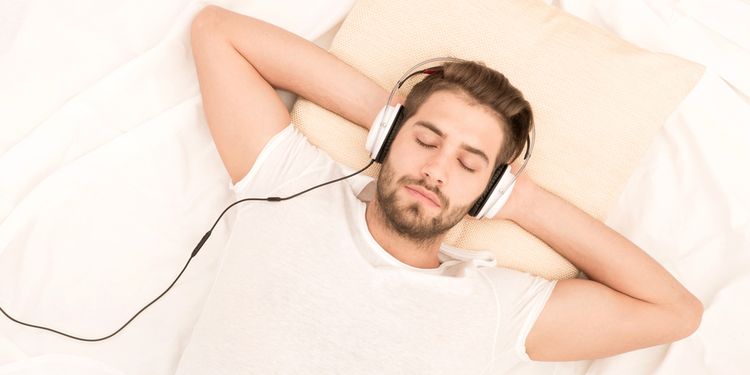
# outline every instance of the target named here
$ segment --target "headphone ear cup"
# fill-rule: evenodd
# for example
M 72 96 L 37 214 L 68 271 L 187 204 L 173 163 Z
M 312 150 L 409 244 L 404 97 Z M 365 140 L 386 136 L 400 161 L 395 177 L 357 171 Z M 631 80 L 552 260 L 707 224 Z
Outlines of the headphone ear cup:
M 480 213 L 484 214 L 485 209 L 497 201 L 500 195 L 500 185 L 499 183 L 509 166 L 508 164 L 502 164 L 496 168 L 491 177 L 485 190 L 468 213 L 470 216 L 481 219 L 484 215 L 479 215 Z
M 391 123 L 387 124 L 387 134 L 384 139 L 375 159 L 375 161 L 382 164 L 386 158 L 392 144 L 395 138 L 399 131 L 402 124 L 402 119 L 404 115 L 404 107 L 399 105 L 396 113 Z

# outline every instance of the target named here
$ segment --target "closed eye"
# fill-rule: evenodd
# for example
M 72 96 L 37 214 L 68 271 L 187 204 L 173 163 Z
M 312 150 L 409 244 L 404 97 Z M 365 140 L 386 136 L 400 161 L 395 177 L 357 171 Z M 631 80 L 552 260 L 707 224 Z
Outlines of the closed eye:
M 420 145 L 427 148 L 432 148 L 437 147 L 433 145 L 429 145 L 422 142 L 418 139 L 416 139 L 416 142 Z
M 471 169 L 467 167 L 461 163 L 460 163 L 462 168 L 470 172 L 470 173 L 474 173 L 476 171 L 473 169 Z
M 416 142 L 421 146 L 429 149 L 430 148 L 434 148 L 437 146 L 426 144 L 415 138 Z M 462 163 L 460 163 L 461 167 L 471 173 L 475 173 L 475 170 L 467 167 Z

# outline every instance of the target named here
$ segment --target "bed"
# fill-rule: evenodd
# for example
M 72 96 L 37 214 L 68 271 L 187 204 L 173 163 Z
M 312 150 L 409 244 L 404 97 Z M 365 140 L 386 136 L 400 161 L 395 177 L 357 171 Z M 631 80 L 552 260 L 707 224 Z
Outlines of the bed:
M 193 15 L 209 1 L 63 3 L 48 1 L 4 1 L 0 6 L 0 306 L 19 319 L 91 338 L 110 334 L 168 286 L 181 269 L 195 245 L 233 198 L 227 187 L 228 178 L 203 120 L 198 84 L 191 58 L 188 29 Z M 741 0 L 721 0 L 710 5 L 697 1 L 545 1 L 645 49 L 680 56 L 706 66 L 705 74 L 664 123 L 605 221 L 659 261 L 705 304 L 702 326 L 686 340 L 593 361 L 538 363 L 519 369 L 517 373 L 598 374 L 745 374 L 750 368 L 743 356 L 750 350 L 750 325 L 744 319 L 750 312 L 750 180 L 744 166 L 750 158 L 750 40 L 750 4 Z M 72 373 L 81 374 L 173 374 L 207 296 L 235 218 L 229 210 L 174 289 L 113 338 L 99 343 L 80 342 L 18 325 L 0 315 L 0 374 Z M 293 2 L 295 1 L 210 1 L 272 22 L 327 48 L 354 1 Z M 295 97 L 282 93 L 290 110 Z

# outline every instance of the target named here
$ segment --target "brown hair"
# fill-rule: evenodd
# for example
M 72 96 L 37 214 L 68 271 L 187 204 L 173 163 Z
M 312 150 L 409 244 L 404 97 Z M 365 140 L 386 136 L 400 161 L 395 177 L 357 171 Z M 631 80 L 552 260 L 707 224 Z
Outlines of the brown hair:
M 512 85 L 504 75 L 488 67 L 483 62 L 464 61 L 466 62 L 447 62 L 442 67 L 442 72 L 431 74 L 415 85 L 405 99 L 403 123 L 415 113 L 426 99 L 432 94 L 438 91 L 445 90 L 467 95 L 470 101 L 487 107 L 498 116 L 505 138 L 495 163 L 496 167 L 501 164 L 507 164 L 516 159 L 523 150 L 527 137 L 533 125 L 533 117 L 531 107 L 520 91 Z

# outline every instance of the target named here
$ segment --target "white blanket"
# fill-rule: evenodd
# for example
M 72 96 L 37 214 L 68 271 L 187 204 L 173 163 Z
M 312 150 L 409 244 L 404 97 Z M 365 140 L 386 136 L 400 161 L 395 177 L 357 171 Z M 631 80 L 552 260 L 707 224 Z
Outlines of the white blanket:
M 556 374 L 618 375 L 624 374 L 749 374 L 750 366 L 746 356 L 750 351 L 750 302 L 747 297 L 750 293 L 750 175 L 747 171 L 750 160 L 750 31 L 750 3 L 737 0 L 704 1 L 610 0 L 590 0 L 546 1 L 646 49 L 679 55 L 707 66 L 707 73 L 667 122 L 654 142 L 650 151 L 631 178 L 616 207 L 605 222 L 630 239 L 662 264 L 704 303 L 705 310 L 701 326 L 692 336 L 672 344 L 642 349 L 599 360 L 556 364 Z
M 0 306 L 19 320 L 90 338 L 111 334 L 170 284 L 186 262 L 193 248 L 235 196 L 228 188 L 229 179 L 206 127 L 190 44 L 190 21 L 208 1 L 65 1 L 0 1 L 0 191 Z M 235 211 L 230 210 L 221 220 L 205 246 L 172 290 L 110 340 L 93 343 L 81 342 L 16 324 L 0 314 L 0 374 L 64 373 L 73 374 L 173 374 L 212 282 Z M 211 2 L 276 24 L 313 41 L 342 20 L 354 2 L 347 0 L 307 2 L 269 0 L 259 1 L 224 0 Z
M 0 3 L 0 307 L 22 320 L 90 338 L 110 334 L 169 285 L 187 260 L 192 249 L 231 200 L 229 180 L 205 124 L 189 42 L 189 20 L 207 1 L 120 1 L 76 2 L 7 0 Z M 708 66 L 707 74 L 666 124 L 606 222 L 655 257 L 705 303 L 703 324 L 694 335 L 677 343 L 640 350 L 600 360 L 530 365 L 525 373 L 592 374 L 747 374 L 750 368 L 743 355 L 750 352 L 750 325 L 744 319 L 750 312 L 750 180 L 748 176 L 750 129 L 750 43 L 748 2 L 726 0 L 712 7 L 697 1 L 576 1 L 552 3 L 647 49 L 677 54 Z M 0 374 L 109 374 L 132 373 L 171 374 L 201 310 L 234 218 L 230 209 L 175 287 L 111 340 L 88 344 L 18 325 L 0 315 Z M 266 19 L 313 41 L 334 26 L 352 6 L 349 0 L 320 2 L 224 0 L 211 2 Z

